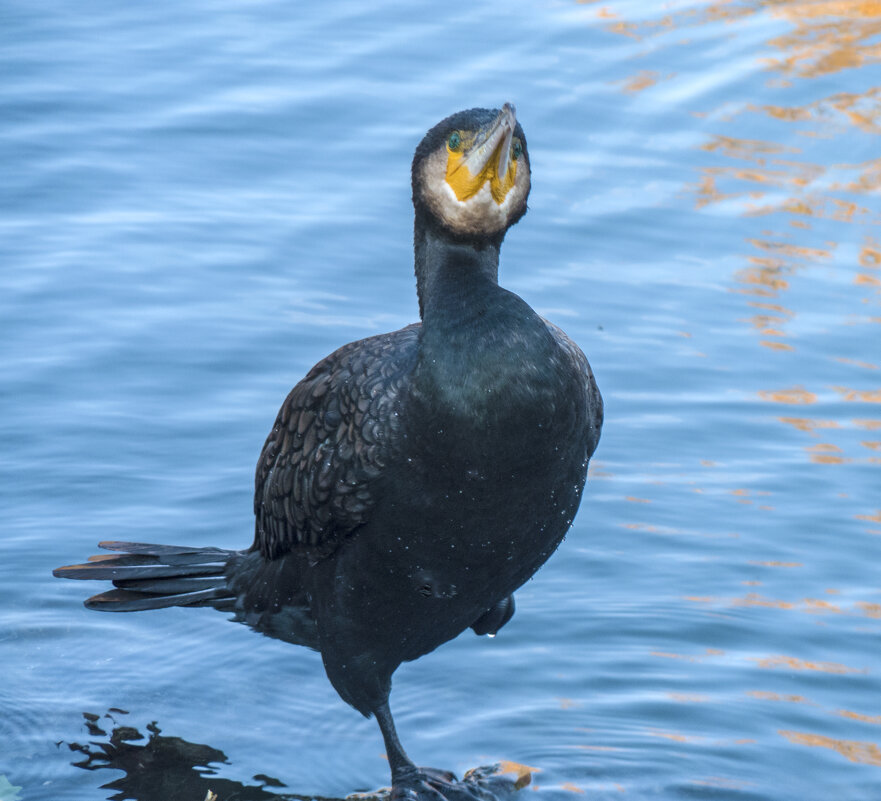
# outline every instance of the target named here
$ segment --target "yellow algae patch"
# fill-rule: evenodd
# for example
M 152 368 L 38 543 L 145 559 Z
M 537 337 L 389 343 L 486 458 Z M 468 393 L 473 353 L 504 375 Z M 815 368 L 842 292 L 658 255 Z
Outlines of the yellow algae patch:
M 827 662 L 814 662 L 783 655 L 776 655 L 763 658 L 752 658 L 760 668 L 767 669 L 787 668 L 795 670 L 807 670 L 839 675 L 848 674 L 869 673 L 865 668 L 859 669 L 850 667 L 839 663 Z
M 833 750 L 855 763 L 869 764 L 881 766 L 881 749 L 874 743 L 839 739 L 817 734 L 782 730 L 778 730 L 779 734 L 793 743 L 813 747 L 821 747 Z
M 799 405 L 807 405 L 816 403 L 817 399 L 816 394 L 806 390 L 800 386 L 788 389 L 776 390 L 759 391 L 758 396 L 764 400 L 777 403 Z

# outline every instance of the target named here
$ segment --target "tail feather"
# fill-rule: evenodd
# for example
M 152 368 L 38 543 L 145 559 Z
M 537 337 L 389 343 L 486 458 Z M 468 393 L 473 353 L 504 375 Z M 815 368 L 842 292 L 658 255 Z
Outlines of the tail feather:
M 215 548 L 199 548 L 109 541 L 99 543 L 100 547 L 122 553 L 95 555 L 85 563 L 56 568 L 52 573 L 58 577 L 77 579 L 100 579 L 112 581 L 116 589 L 103 592 L 88 599 L 84 604 L 90 609 L 121 612 L 163 608 L 173 606 L 211 606 L 224 609 L 231 609 L 236 596 L 227 584 L 227 562 L 240 552 Z
M 102 549 L 114 551 L 123 551 L 129 554 L 145 554 L 153 556 L 166 556 L 184 554 L 213 554 L 228 555 L 234 551 L 212 547 L 195 547 L 183 546 L 161 545 L 123 541 L 102 541 L 98 544 Z
M 217 588 L 217 577 L 209 577 L 197 576 L 192 578 L 183 577 L 179 578 L 169 578 L 116 581 L 115 586 L 136 592 L 147 593 L 161 593 L 165 594 L 176 593 L 186 593 Z
M 125 589 L 114 589 L 91 597 L 84 602 L 87 608 L 100 611 L 112 611 L 117 612 L 138 611 L 171 607 L 176 606 L 197 606 L 214 605 L 214 600 L 230 598 L 224 588 L 217 588 L 182 594 L 162 595 L 147 594 Z

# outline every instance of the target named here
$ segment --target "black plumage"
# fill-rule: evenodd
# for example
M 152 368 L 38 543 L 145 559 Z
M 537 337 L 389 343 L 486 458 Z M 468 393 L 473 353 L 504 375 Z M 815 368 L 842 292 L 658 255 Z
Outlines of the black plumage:
M 88 607 L 119 612 L 176 605 L 206 605 L 235 612 L 236 617 L 266 634 L 320 650 L 329 679 L 345 701 L 378 720 L 386 744 L 396 793 L 469 798 L 474 790 L 443 773 L 415 767 L 398 743 L 388 705 L 392 674 L 401 662 L 418 658 L 469 627 L 480 634 L 497 632 L 514 614 L 513 594 L 557 548 L 575 515 L 602 423 L 602 400 L 583 352 L 558 327 L 540 318 L 521 298 L 497 285 L 498 255 L 506 230 L 524 214 L 531 179 L 525 137 L 510 105 L 499 111 L 474 109 L 451 116 L 427 132 L 413 160 L 414 248 L 421 323 L 346 345 L 317 364 L 286 398 L 261 453 L 255 477 L 255 534 L 252 546 L 244 551 L 102 542 L 102 547 L 125 552 L 54 571 L 59 577 L 111 579 L 116 588 L 87 600 Z

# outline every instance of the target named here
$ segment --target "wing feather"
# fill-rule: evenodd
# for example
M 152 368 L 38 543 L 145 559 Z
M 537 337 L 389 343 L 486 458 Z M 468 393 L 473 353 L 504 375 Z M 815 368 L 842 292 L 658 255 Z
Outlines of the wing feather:
M 258 460 L 255 481 L 255 546 L 266 558 L 275 558 L 296 548 L 308 548 L 316 557 L 331 553 L 345 537 L 367 521 L 375 502 L 374 488 L 392 451 L 398 427 L 397 404 L 415 360 L 420 327 L 418 323 L 388 334 L 376 336 L 348 344 L 318 363 L 291 391 L 280 410 Z

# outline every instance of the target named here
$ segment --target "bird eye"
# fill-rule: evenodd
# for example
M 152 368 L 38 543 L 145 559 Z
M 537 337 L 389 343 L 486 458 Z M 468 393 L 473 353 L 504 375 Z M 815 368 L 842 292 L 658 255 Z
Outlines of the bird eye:
M 520 141 L 515 141 L 512 148 L 512 157 L 514 161 L 518 160 L 521 155 L 523 150 L 522 145 Z
M 461 144 L 461 137 L 459 132 L 455 131 L 449 135 L 448 143 L 447 143 L 450 150 L 455 152 L 460 148 Z

